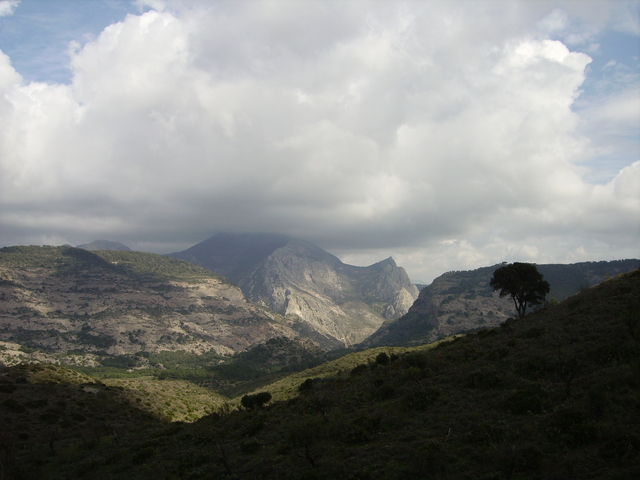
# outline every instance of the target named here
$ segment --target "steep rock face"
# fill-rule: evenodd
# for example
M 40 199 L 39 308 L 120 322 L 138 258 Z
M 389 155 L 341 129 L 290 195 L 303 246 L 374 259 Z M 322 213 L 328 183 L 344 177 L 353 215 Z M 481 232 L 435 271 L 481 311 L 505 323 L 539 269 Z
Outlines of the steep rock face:
M 78 353 L 85 354 L 129 354 L 142 351 L 181 350 L 200 352 L 213 350 L 223 355 L 241 351 L 275 337 L 295 338 L 299 335 L 286 325 L 283 317 L 249 302 L 239 288 L 220 276 L 189 263 L 160 255 L 123 251 L 107 251 L 93 252 L 67 247 L 7 247 L 0 250 L 0 340 L 33 348 L 43 349 L 50 354 Z
M 425 343 L 453 334 L 484 327 L 496 326 L 515 314 L 514 305 L 510 297 L 500 298 L 497 293 L 492 291 L 489 282 L 494 272 L 501 264 L 470 271 L 448 272 L 435 279 L 432 284 L 422 289 L 418 298 L 405 315 L 396 321 L 386 323 L 374 334 L 362 343 L 366 346 L 393 345 L 409 345 Z M 617 274 L 628 272 L 640 266 L 640 260 L 620 260 L 607 262 L 585 262 L 567 265 L 556 264 L 538 265 L 538 269 L 551 286 L 547 300 L 562 300 Z
M 357 343 L 371 334 L 387 319 L 397 318 L 406 313 L 418 294 L 417 289 L 410 281 L 405 271 L 390 258 L 368 267 L 358 267 L 344 264 L 336 257 L 310 243 L 284 236 L 267 234 L 241 235 L 219 234 L 183 252 L 172 254 L 172 256 L 190 261 L 224 275 L 237 283 L 250 300 L 287 316 L 292 327 L 328 348 Z

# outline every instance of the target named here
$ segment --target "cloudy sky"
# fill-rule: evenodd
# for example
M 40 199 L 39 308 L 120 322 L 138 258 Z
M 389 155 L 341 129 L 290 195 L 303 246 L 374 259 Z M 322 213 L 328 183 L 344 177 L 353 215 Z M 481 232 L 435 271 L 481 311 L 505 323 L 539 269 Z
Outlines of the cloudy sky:
M 476 268 L 504 261 L 559 263 L 640 257 L 640 1 L 499 1 L 165 0 L 0 0 L 0 246 L 23 244 L 81 244 L 97 239 L 118 240 L 134 249 L 162 253 L 182 250 L 218 232 L 279 232 L 312 241 L 350 264 L 367 265 L 391 256 L 415 278 L 428 282 L 445 271 Z

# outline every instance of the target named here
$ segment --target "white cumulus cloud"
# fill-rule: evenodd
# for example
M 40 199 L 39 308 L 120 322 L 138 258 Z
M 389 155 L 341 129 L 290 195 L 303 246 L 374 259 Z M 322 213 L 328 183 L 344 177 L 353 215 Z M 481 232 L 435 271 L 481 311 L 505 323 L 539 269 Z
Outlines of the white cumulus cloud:
M 591 57 L 571 49 L 571 45 L 539 34 L 566 29 L 572 12 L 527 10 L 482 2 L 188 2 L 180 4 L 144 1 L 139 5 L 154 8 L 107 27 L 97 38 L 72 51 L 73 81 L 68 85 L 23 82 L 6 55 L 0 55 L 0 240 L 3 244 L 40 243 L 53 239 L 76 244 L 99 238 L 117 239 L 133 247 L 165 252 L 188 247 L 216 231 L 276 231 L 306 238 L 358 264 L 392 255 L 415 276 L 428 279 L 445 270 L 475 267 L 504 260 L 563 261 L 598 259 L 615 247 L 616 256 L 636 252 L 638 204 L 638 163 L 628 162 L 603 182 L 591 185 L 584 162 L 595 154 L 588 127 L 614 118 L 628 126 L 636 118 L 626 97 L 607 100 L 592 118 L 575 109 Z
M 0 16 L 6 16 L 11 15 L 13 14 L 15 9 L 18 5 L 19 4 L 19 0 L 4 0 L 0 1 Z

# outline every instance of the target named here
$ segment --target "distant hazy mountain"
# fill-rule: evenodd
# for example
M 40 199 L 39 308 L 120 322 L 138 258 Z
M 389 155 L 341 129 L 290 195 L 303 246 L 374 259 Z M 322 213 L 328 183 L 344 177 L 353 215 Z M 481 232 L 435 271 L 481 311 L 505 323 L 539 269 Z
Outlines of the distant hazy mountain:
M 386 322 L 377 332 L 363 342 L 363 346 L 400 345 L 412 345 L 424 343 L 449 335 L 479 328 L 498 325 L 510 317 L 515 316 L 515 309 L 510 297 L 500 298 L 497 293 L 492 291 L 489 282 L 494 272 L 501 264 L 469 271 L 448 272 L 435 279 L 432 283 L 421 290 L 419 296 L 406 315 L 395 321 Z M 538 269 L 551 286 L 547 300 L 562 300 L 577 293 L 581 290 L 595 285 L 610 277 L 633 270 L 640 267 L 640 260 L 630 260 L 587 262 L 566 265 L 562 264 L 537 265 Z
M 131 251 L 131 249 L 125 245 L 121 243 L 113 241 L 105 240 L 97 240 L 87 244 L 78 245 L 77 248 L 81 248 L 87 250 L 93 251 L 98 250 L 110 250 Z
M 221 355 L 239 352 L 276 337 L 296 338 L 300 335 L 289 327 L 281 315 L 250 303 L 239 289 L 224 278 L 198 266 L 162 255 L 124 251 L 100 251 L 92 252 L 70 247 L 8 247 L 0 249 L 0 341 L 24 347 L 40 349 L 51 355 L 78 354 L 82 360 L 92 355 L 104 356 L 173 350 L 182 350 L 197 353 L 214 350 Z
M 397 318 L 406 313 L 418 294 L 417 288 L 412 284 L 403 268 L 397 266 L 392 257 L 367 267 L 358 267 L 345 264 L 336 257 L 308 242 L 277 234 L 226 234 L 220 233 L 182 252 L 174 253 L 170 256 L 192 262 L 226 277 L 236 283 L 250 300 L 287 316 L 292 327 L 327 348 L 348 345 L 359 342 L 377 330 L 385 320 Z

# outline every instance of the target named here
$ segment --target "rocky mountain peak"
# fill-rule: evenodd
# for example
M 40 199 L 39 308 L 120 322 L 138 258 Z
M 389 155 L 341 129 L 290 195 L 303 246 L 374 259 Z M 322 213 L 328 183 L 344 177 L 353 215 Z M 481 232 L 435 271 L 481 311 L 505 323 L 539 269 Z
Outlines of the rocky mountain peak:
M 218 234 L 182 252 L 170 254 L 175 257 L 190 261 L 227 277 L 237 284 L 251 301 L 263 305 L 291 318 L 297 318 L 294 322 L 299 330 L 310 331 L 330 342 L 346 345 L 358 342 L 377 329 L 386 319 L 398 317 L 406 313 L 418 294 L 417 288 L 411 283 L 404 269 L 398 267 L 391 257 L 367 267 L 359 267 L 345 264 L 333 255 L 309 242 L 282 235 L 272 234 Z
M 388 265 L 392 267 L 397 267 L 397 265 L 394 259 L 390 255 L 390 257 L 375 264 L 374 265 L 386 266 Z

